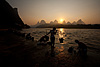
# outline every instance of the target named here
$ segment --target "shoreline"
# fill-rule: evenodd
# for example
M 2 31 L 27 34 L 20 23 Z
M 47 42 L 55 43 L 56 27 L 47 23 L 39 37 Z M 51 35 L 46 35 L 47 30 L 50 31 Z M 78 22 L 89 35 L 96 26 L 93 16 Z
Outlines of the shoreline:
M 62 24 L 59 24 L 55 25 L 57 24 L 54 25 L 50 24 L 52 25 L 48 24 L 45 24 L 37 26 L 37 28 L 51 28 L 55 27 L 58 28 L 62 28 L 75 29 L 100 29 L 100 24 L 94 25 L 68 25 L 64 24 L 66 25 Z
M 90 28 L 68 28 L 60 27 L 55 27 L 59 29 L 59 28 L 70 29 L 92 29 Z M 54 28 L 52 27 L 35 27 L 37 28 Z M 100 29 L 100 28 L 91 28 L 94 29 Z M 34 27 L 30 27 L 33 28 L 34 28 Z

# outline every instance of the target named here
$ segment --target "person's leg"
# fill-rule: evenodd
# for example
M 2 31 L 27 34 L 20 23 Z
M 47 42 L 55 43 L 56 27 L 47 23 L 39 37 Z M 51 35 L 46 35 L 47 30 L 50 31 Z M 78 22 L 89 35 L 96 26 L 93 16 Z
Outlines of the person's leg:
M 51 46 L 54 47 L 55 41 L 55 37 L 51 37 Z
M 53 43 L 52 41 L 52 38 L 50 38 L 51 44 L 51 48 Z
M 54 41 L 53 43 L 53 48 L 54 46 Z
M 55 36 L 53 39 L 53 48 L 55 44 Z

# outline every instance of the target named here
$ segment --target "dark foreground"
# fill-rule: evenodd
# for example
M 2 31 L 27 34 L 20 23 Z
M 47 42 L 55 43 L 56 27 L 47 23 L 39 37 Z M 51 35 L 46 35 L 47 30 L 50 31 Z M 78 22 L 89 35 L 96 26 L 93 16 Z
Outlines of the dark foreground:
M 37 43 L 35 40 L 34 42 L 30 40 L 26 40 L 25 37 L 22 37 L 13 33 L 9 33 L 8 32 L 4 33 L 0 33 L 0 67 L 100 67 L 100 53 L 98 52 L 93 51 L 89 50 L 88 49 L 88 54 L 87 58 L 84 58 L 72 53 L 73 54 L 68 53 L 67 49 L 64 49 L 63 44 L 61 46 L 59 43 L 59 47 L 56 47 L 56 44 L 55 47 L 56 48 L 51 48 L 51 46 L 49 45 L 37 45 Z

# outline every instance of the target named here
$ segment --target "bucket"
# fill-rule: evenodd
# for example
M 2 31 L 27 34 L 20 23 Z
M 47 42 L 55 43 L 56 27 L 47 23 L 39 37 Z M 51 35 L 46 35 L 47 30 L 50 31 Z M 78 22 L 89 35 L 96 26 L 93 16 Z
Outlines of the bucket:
M 60 43 L 63 43 L 64 38 L 63 40 L 63 38 L 59 38 Z

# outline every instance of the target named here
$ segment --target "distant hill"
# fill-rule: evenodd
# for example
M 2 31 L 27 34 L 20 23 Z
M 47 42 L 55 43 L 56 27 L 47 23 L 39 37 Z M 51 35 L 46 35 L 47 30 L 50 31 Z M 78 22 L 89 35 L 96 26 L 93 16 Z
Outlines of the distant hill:
M 72 24 L 73 25 L 77 25 L 77 22 L 74 21 Z
M 80 19 L 79 19 L 76 24 L 86 24 Z
M 19 16 L 18 13 L 18 9 L 16 8 L 14 8 L 11 6 L 10 5 L 6 0 L 0 0 L 0 29 L 10 29 L 8 28 L 13 29 L 20 29 L 28 27 L 31 27 L 28 25 L 23 23 L 23 22 Z
M 55 27 L 58 28 L 62 28 L 75 29 L 100 29 L 100 24 L 85 24 L 81 19 L 76 22 L 75 21 L 72 23 L 68 21 L 67 24 L 64 20 L 63 24 L 54 24 L 54 22 L 52 20 L 51 23 L 45 23 L 41 24 L 41 22 L 39 23 L 38 21 L 36 25 L 31 26 L 31 27 L 38 28 L 51 28 Z
M 33 27 L 38 27 L 42 26 L 47 25 L 51 27 L 51 25 L 61 25 L 61 24 L 59 24 L 57 20 L 51 21 L 49 22 L 51 23 L 46 23 L 45 20 L 41 20 L 41 22 L 38 21 L 37 24 L 30 26 Z M 62 26 L 63 25 L 85 25 L 85 21 L 84 23 L 80 18 L 76 23 L 76 21 L 72 22 L 72 23 L 68 21 L 67 24 L 65 20 L 62 22 Z

